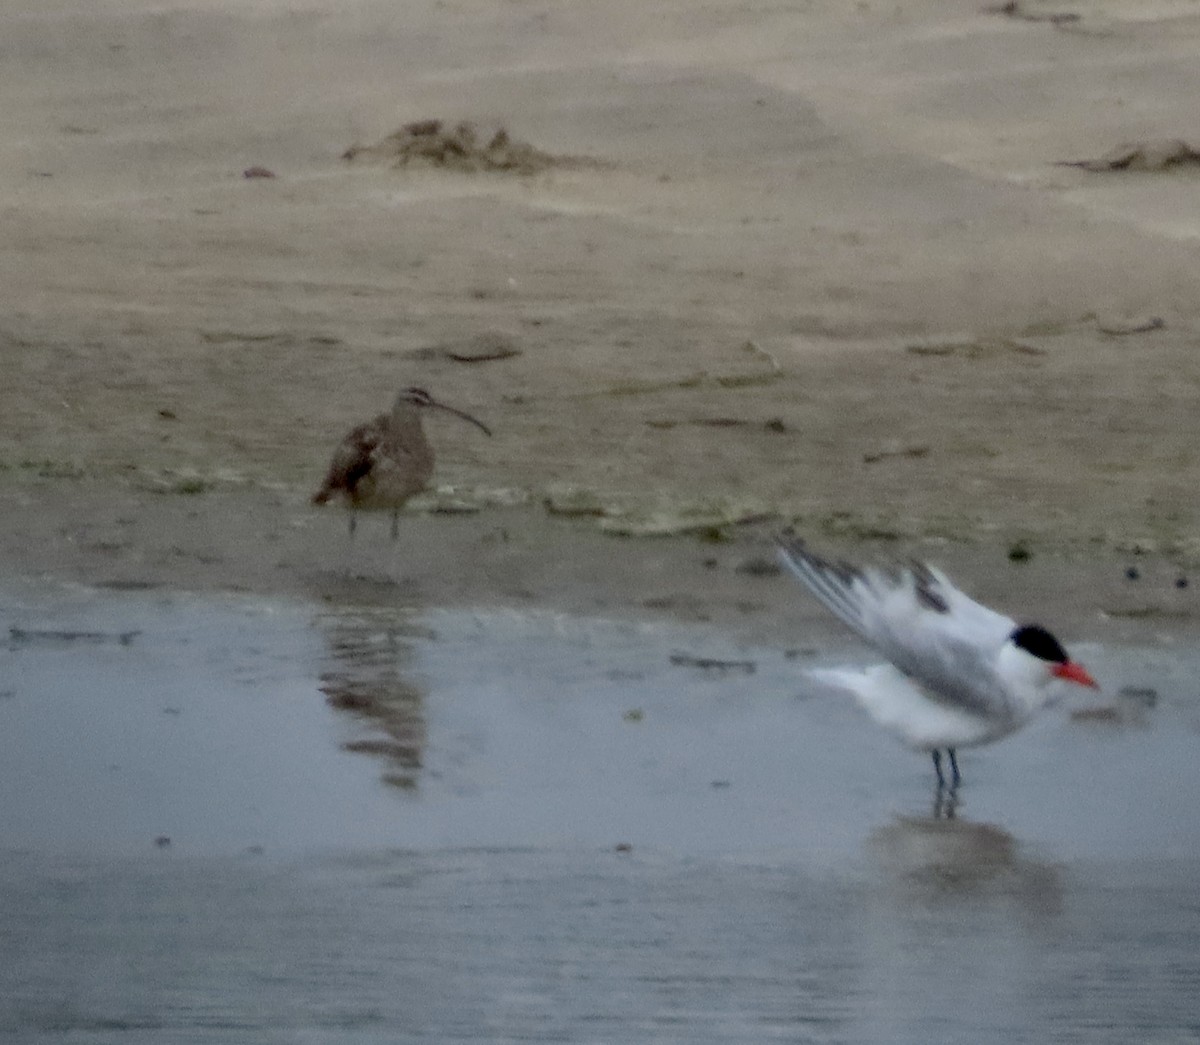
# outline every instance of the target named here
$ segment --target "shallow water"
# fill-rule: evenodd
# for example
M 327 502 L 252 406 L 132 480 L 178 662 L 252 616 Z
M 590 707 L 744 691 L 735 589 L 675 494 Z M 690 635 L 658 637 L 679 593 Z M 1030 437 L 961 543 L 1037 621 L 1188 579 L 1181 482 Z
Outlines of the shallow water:
M 0 699 L 0 1035 L 39 1041 L 1006 1041 L 1200 1041 L 1200 825 L 1196 651 L 1181 644 L 1141 650 L 1074 649 L 1106 684 L 1108 715 L 1077 720 L 1062 706 L 1007 742 L 961 755 L 966 782 L 955 820 L 931 819 L 931 767 L 873 729 L 850 703 L 805 693 L 802 667 L 862 656 L 854 647 L 832 653 L 735 648 L 712 631 L 499 612 L 316 610 L 301 604 L 65 590 L 4 597 Z

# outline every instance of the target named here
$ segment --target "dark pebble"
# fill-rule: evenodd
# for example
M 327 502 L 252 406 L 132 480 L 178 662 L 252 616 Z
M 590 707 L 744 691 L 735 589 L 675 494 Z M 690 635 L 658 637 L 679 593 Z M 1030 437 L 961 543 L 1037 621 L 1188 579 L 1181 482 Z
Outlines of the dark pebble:
M 759 557 L 754 557 L 742 561 L 735 568 L 736 572 L 755 577 L 772 577 L 781 573 L 782 569 L 779 564 L 770 559 Z

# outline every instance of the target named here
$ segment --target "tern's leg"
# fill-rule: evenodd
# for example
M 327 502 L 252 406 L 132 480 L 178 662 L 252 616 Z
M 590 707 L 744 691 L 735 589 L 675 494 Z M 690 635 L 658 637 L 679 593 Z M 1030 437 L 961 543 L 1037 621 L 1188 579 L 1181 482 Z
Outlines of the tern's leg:
M 959 785 L 961 781 L 961 775 L 957 763 L 955 750 L 952 748 L 947 748 L 952 774 L 952 781 L 951 785 L 952 789 L 956 789 Z
M 349 512 L 349 523 L 348 525 L 350 538 L 353 538 L 356 530 L 357 522 L 357 511 L 352 507 Z
M 399 527 L 398 521 L 399 515 L 399 509 L 393 511 L 392 515 L 391 530 L 391 537 L 392 541 L 396 541 L 398 537 Z
M 932 752 L 932 759 L 937 779 L 939 791 L 946 786 L 941 766 L 941 752 L 935 748 Z M 952 757 L 951 755 L 953 765 L 953 754 Z

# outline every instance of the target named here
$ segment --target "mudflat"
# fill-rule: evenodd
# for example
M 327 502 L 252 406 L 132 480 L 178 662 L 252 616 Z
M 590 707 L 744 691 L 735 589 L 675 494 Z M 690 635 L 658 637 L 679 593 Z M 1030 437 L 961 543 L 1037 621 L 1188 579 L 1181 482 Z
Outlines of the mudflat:
M 1019 6 L 913 0 L 886 4 L 429 2 L 98 2 L 85 7 L 61 1 L 0 13 L 5 310 L 0 322 L 0 570 L 104 584 L 313 592 L 326 598 L 521 603 L 705 617 L 764 634 L 804 600 L 767 570 L 769 529 L 790 522 L 819 541 L 929 557 L 961 571 L 975 593 L 1016 612 L 1030 604 L 1085 620 L 1177 628 L 1190 619 L 1189 590 L 1173 586 L 1200 558 L 1196 497 L 1198 173 L 1187 150 L 1136 149 L 1180 162 L 1062 165 L 1102 157 L 1123 143 L 1187 137 L 1200 14 L 1184 0 L 1027 0 Z M 430 424 L 442 490 L 407 514 L 397 546 L 369 519 L 349 549 L 341 516 L 307 504 L 337 438 L 414 383 L 488 421 L 494 439 L 448 420 Z

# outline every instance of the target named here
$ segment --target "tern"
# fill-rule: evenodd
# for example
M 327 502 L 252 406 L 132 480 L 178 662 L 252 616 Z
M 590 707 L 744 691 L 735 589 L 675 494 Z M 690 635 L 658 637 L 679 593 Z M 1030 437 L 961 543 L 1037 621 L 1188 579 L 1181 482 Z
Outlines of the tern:
M 811 672 L 814 676 L 852 694 L 874 720 L 912 749 L 931 753 L 940 791 L 947 784 L 942 769 L 942 750 L 948 754 L 952 791 L 961 782 L 955 750 L 994 742 L 1020 729 L 1055 696 L 1056 684 L 1061 681 L 1099 689 L 1088 670 L 1070 658 L 1058 640 L 1039 624 L 1021 624 L 976 602 L 955 587 L 941 571 L 920 562 L 894 572 L 831 562 L 807 550 L 803 541 L 786 534 L 777 538 L 780 559 L 826 608 L 886 657 L 889 663 L 858 670 L 836 669 Z
M 344 438 L 335 451 L 322 485 L 312 497 L 313 504 L 323 504 L 339 493 L 345 496 L 351 510 L 349 532 L 354 535 L 357 510 L 361 508 L 386 508 L 392 511 L 391 538 L 397 539 L 399 512 L 408 499 L 425 488 L 433 474 L 434 455 L 423 428 L 421 416 L 423 410 L 434 408 L 453 414 L 474 425 L 490 436 L 490 428 L 471 415 L 436 400 L 425 389 L 410 386 L 397 394 L 391 411 L 353 428 Z

